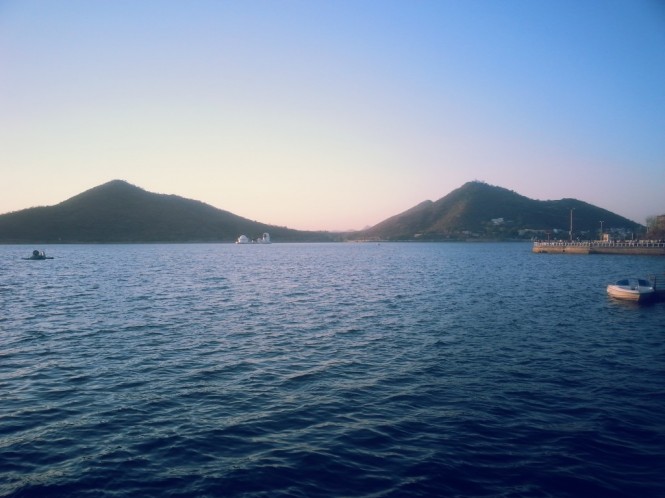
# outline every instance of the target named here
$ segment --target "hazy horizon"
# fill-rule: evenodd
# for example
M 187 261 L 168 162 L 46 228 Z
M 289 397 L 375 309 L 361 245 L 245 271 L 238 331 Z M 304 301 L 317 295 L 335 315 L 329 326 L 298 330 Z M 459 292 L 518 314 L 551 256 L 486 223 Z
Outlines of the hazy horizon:
M 538 200 L 576 198 L 643 224 L 647 216 L 665 214 L 665 5 L 656 1 L 466 2 L 443 1 L 321 2 L 279 1 L 115 2 L 0 0 L 0 183 L 0 214 L 59 202 L 113 179 L 123 179 L 148 191 L 195 199 L 250 219 L 295 229 L 340 231 L 368 227 L 426 200 L 437 200 L 468 181 L 481 180 Z

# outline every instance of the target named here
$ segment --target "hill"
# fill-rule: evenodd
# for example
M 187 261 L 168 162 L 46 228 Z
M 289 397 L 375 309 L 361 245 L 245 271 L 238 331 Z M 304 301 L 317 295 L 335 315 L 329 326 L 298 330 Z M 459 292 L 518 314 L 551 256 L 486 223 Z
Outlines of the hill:
M 567 238 L 570 227 L 570 213 L 573 209 L 573 236 L 583 238 L 598 238 L 602 219 L 604 231 L 640 232 L 644 228 L 637 223 L 606 210 L 575 199 L 544 201 L 530 199 L 507 189 L 476 181 L 467 183 L 437 201 L 425 201 L 402 213 L 387 219 L 372 227 L 352 235 L 353 239 L 410 240 L 454 240 L 474 238 L 483 239 L 505 239 L 541 237 Z
M 114 180 L 86 191 L 56 205 L 47 207 L 37 207 L 0 215 L 0 243 L 143 242 L 232 242 L 242 233 L 254 239 L 267 231 L 275 241 L 332 241 L 332 235 L 325 232 L 313 232 L 301 231 L 259 223 L 216 208 L 202 202 L 173 195 L 151 193 L 121 180 Z

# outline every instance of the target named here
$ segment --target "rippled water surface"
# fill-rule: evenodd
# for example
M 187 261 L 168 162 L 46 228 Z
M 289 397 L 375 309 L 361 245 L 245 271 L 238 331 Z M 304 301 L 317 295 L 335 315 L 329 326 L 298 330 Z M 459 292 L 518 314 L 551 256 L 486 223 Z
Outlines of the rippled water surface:
M 54 260 L 24 261 L 34 247 L 0 245 L 0 496 L 50 497 L 219 496 L 272 497 L 352 496 L 365 497 L 440 496 L 665 496 L 665 303 L 639 306 L 614 302 L 605 295 L 606 284 L 623 277 L 665 273 L 665 257 L 536 255 L 527 244 L 279 244 L 267 246 L 210 245 L 98 245 L 45 247 Z

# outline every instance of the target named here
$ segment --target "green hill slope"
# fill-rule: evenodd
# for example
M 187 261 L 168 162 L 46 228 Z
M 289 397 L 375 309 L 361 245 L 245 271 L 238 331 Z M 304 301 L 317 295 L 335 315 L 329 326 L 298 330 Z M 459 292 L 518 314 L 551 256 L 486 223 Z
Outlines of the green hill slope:
M 256 222 L 213 207 L 201 202 L 172 195 L 151 193 L 121 180 L 115 180 L 84 192 L 54 206 L 32 208 L 0 215 L 0 243 L 107 242 L 192 242 L 233 241 L 242 233 L 254 239 L 267 231 L 275 241 L 328 241 L 333 237 L 328 233 L 299 231 Z
M 606 210 L 575 199 L 565 199 L 553 201 L 532 200 L 507 189 L 478 182 L 469 182 L 437 201 L 425 201 L 402 213 L 387 219 L 371 228 L 352 235 L 357 239 L 408 240 L 441 240 L 474 238 L 489 239 L 529 238 L 540 235 L 563 233 L 567 238 L 570 225 L 570 211 L 573 210 L 573 231 L 575 237 L 594 238 L 598 236 L 601 219 L 605 229 L 622 229 L 626 231 L 640 231 L 643 227 L 639 224 Z

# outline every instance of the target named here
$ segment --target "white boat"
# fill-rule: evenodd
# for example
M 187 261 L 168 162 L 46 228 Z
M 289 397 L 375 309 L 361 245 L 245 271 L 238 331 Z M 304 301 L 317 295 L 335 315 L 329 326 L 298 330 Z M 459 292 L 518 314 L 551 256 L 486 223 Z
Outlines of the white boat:
M 271 243 L 270 236 L 268 233 L 263 233 L 262 237 L 257 239 L 256 242 L 256 243 L 263 244 L 269 244 Z
M 271 244 L 270 235 L 267 233 L 263 233 L 262 237 L 255 239 L 257 240 L 252 240 L 245 235 L 242 235 L 237 239 L 236 244 Z
M 607 293 L 612 297 L 617 299 L 626 300 L 637 302 L 643 302 L 655 297 L 655 289 L 653 284 L 645 279 L 627 278 L 607 286 Z

